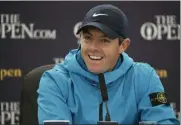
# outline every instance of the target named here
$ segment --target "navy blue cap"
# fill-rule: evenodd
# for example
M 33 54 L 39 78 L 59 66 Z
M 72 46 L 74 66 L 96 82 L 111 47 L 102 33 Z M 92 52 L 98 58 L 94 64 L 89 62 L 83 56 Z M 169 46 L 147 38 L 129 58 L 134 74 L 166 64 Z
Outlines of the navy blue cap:
M 88 11 L 82 22 L 82 24 L 79 28 L 77 32 L 77 34 L 79 34 L 81 30 L 85 27 L 90 26 L 96 27 L 97 28 L 104 33 L 110 38 L 113 39 L 117 38 L 121 36 L 124 38 L 127 38 L 127 35 L 128 23 L 126 15 L 117 7 L 109 4 L 102 4 L 104 5 L 99 5 L 95 7 L 94 7 Z

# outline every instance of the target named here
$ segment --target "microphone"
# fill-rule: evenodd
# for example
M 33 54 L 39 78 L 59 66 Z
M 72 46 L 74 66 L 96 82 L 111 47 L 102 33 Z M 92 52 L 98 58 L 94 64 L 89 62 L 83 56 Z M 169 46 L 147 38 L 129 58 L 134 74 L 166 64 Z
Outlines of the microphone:
M 99 121 L 102 121 L 103 119 L 103 115 L 102 117 L 103 111 L 103 103 L 104 101 L 105 102 L 106 108 L 106 114 L 105 121 L 111 121 L 111 119 L 108 107 L 108 98 L 107 87 L 106 87 L 104 75 L 102 73 L 98 75 L 99 77 L 100 88 L 102 97 L 102 101 L 103 100 L 101 104 L 99 106 Z

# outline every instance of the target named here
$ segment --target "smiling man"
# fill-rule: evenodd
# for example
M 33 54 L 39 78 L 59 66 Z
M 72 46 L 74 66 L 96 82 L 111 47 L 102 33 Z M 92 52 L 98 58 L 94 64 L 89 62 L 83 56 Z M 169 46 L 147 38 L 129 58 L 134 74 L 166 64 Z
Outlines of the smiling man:
M 83 28 L 82 27 L 81 38 L 81 54 L 84 60 L 89 71 L 96 74 L 107 72 L 112 70 L 115 66 L 119 58 L 121 53 L 125 50 L 126 50 L 129 45 L 130 41 L 129 39 L 121 40 L 121 36 L 119 37 L 111 38 L 97 28 L 96 28 L 92 26 L 87 26 Z
M 70 51 L 63 62 L 58 64 L 52 69 L 45 72 L 41 79 L 38 91 L 38 115 L 39 123 L 42 124 L 44 120 L 69 120 L 71 124 L 96 124 L 100 119 L 99 105 L 101 104 L 104 108 L 102 112 L 102 116 L 105 117 L 107 112 L 104 109 L 109 109 L 110 116 L 109 120 L 116 121 L 120 124 L 138 124 L 139 122 L 165 124 L 179 124 L 179 123 L 175 116 L 174 112 L 165 95 L 164 89 L 160 80 L 154 69 L 148 64 L 135 62 L 124 52 L 129 47 L 130 41 L 127 35 L 128 24 L 127 23 L 127 19 L 124 13 L 118 8 L 112 5 L 105 4 L 97 6 L 89 10 L 83 20 L 80 28 L 78 29 L 77 34 L 80 34 L 80 39 L 81 43 L 80 48 Z M 104 105 L 100 90 L 99 75 L 103 74 L 108 94 L 108 100 Z M 108 118 L 102 119 L 103 121 L 107 119 Z

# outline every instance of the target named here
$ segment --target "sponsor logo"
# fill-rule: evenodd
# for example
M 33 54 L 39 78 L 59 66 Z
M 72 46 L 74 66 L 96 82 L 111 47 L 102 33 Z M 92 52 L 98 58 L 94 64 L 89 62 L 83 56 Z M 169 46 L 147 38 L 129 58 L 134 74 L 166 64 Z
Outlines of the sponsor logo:
M 168 73 L 166 69 L 156 69 L 156 72 L 161 79 L 167 78 L 168 77 Z
M 44 39 L 42 40 L 49 39 L 56 39 L 56 30 L 54 29 L 46 29 L 48 28 L 43 29 L 39 29 L 35 24 L 36 23 L 29 23 L 21 22 L 20 19 L 20 14 L 0 14 L 0 23 L 1 21 L 0 28 L 0 38 L 3 39 L 24 39 L 28 38 L 33 39 Z
M 155 22 L 146 22 L 142 25 L 140 29 L 140 33 L 143 39 L 151 41 L 152 40 L 180 40 L 180 24 L 177 24 L 176 17 L 175 15 L 155 15 L 154 18 L 155 18 Z
M 157 98 L 159 102 L 163 103 L 167 103 L 167 97 L 166 99 L 165 94 L 160 92 L 160 93 L 157 94 Z
M 20 69 L 0 69 L 0 81 L 5 79 L 8 78 L 18 78 L 22 77 L 22 70 Z
M 20 103 L 18 102 L 0 102 L 0 108 L 1 112 L 0 117 L 0 124 L 2 125 L 9 124 L 13 125 L 15 124 L 19 124 L 20 108 Z
M 102 16 L 109 16 L 106 14 L 100 14 L 102 13 L 98 14 L 94 13 L 93 16 L 93 17 Z

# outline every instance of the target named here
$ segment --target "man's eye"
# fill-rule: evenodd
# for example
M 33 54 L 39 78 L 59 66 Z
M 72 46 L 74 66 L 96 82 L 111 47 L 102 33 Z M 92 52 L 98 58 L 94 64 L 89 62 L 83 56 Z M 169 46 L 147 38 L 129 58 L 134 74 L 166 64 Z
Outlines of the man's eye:
M 102 39 L 101 42 L 106 43 L 110 43 L 110 41 L 106 39 Z
M 92 38 L 89 36 L 84 36 L 84 39 L 89 40 Z

